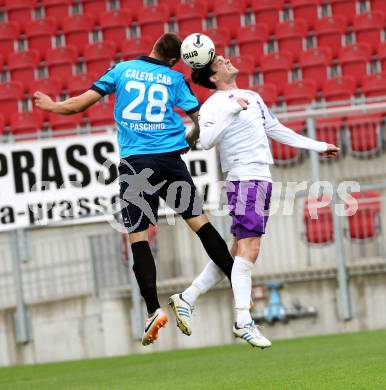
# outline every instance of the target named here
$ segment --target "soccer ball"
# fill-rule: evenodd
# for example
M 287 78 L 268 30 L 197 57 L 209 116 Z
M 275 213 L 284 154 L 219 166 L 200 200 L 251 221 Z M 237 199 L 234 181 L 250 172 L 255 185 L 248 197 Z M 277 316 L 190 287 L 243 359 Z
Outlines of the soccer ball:
M 205 66 L 211 62 L 214 58 L 215 54 L 215 46 L 212 40 L 207 36 L 203 34 L 198 33 L 194 33 L 185 38 L 181 46 L 181 57 L 184 63 L 189 66 L 193 68 L 201 68 Z

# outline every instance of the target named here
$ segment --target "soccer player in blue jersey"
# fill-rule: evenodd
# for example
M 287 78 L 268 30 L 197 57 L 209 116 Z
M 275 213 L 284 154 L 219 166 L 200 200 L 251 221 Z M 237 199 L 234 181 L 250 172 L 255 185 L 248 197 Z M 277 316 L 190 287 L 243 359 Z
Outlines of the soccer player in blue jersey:
M 225 274 L 230 281 L 233 261 L 225 242 L 208 220 L 202 209 L 202 203 L 197 194 L 196 188 L 180 154 L 188 149 L 188 144 L 194 144 L 198 137 L 198 113 L 200 105 L 181 73 L 170 69 L 180 58 L 181 39 L 175 34 L 169 33 L 160 37 L 155 44 L 149 56 L 142 56 L 134 60 L 119 63 L 109 69 L 84 93 L 61 102 L 55 102 L 48 96 L 38 91 L 34 95 L 35 105 L 43 110 L 63 115 L 69 115 L 84 111 L 107 94 L 116 93 L 114 116 L 118 131 L 118 139 L 121 161 L 119 167 L 121 200 L 123 221 L 129 233 L 134 262 L 133 269 L 149 313 L 142 340 L 142 345 L 150 345 L 157 337 L 159 328 L 165 325 L 168 319 L 165 311 L 161 308 L 158 300 L 156 284 L 156 267 L 148 242 L 149 223 L 156 224 L 159 198 L 163 198 L 173 208 L 180 213 L 190 227 L 199 237 L 205 249 L 212 260 L 206 267 L 205 278 L 216 278 L 218 273 Z M 181 194 L 175 199 L 170 199 L 167 189 L 177 183 L 181 183 L 191 191 L 188 199 L 183 199 Z M 185 127 L 179 115 L 172 110 L 177 106 L 185 111 L 196 125 L 186 137 Z M 180 311 L 179 318 L 187 310 L 190 319 L 190 308 L 186 309 L 182 296 L 176 294 L 170 302 L 175 312 Z M 199 285 L 209 285 L 208 280 L 200 284 L 200 276 L 189 292 L 194 295 L 205 292 L 200 290 Z M 191 331 L 184 321 L 177 320 L 177 324 L 184 333 L 189 335 Z M 183 200 L 187 202 L 183 210 L 179 207 Z

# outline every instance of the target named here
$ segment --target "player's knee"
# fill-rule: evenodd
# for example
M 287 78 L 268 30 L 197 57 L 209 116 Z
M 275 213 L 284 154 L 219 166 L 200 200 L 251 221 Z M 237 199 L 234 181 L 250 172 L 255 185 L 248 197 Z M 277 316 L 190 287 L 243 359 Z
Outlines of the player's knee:
M 256 261 L 259 254 L 260 248 L 260 238 L 258 237 L 252 237 L 254 238 L 249 238 L 240 240 L 238 243 L 238 247 L 237 254 L 242 257 L 246 258 L 251 261 L 254 262 Z
M 142 241 L 148 241 L 148 229 L 138 232 L 129 233 L 129 239 L 131 244 Z

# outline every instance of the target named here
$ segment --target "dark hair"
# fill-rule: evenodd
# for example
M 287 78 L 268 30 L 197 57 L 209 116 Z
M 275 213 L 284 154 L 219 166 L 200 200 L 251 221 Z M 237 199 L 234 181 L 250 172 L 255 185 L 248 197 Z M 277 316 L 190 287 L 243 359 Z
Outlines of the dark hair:
M 192 81 L 196 84 L 204 87 L 210 89 L 216 89 L 216 85 L 211 81 L 210 82 L 210 77 L 216 73 L 216 72 L 212 70 L 212 68 L 213 60 L 211 63 L 202 68 L 197 69 L 193 69 L 191 75 Z
M 182 42 L 178 35 L 174 33 L 165 33 L 157 40 L 155 44 L 153 49 L 160 58 L 165 61 L 168 61 L 174 58 L 179 59 L 180 57 L 180 51 Z

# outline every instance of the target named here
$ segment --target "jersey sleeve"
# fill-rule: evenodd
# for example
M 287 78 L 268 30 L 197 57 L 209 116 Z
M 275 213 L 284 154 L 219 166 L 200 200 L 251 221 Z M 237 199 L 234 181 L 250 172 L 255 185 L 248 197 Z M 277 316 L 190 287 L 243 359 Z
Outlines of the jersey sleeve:
M 191 89 L 187 81 L 183 78 L 181 78 L 180 82 L 176 84 L 176 88 L 175 95 L 176 96 L 175 105 L 185 111 L 187 115 L 194 113 L 200 109 L 200 104 Z
M 90 89 L 95 91 L 101 95 L 101 96 L 105 96 L 107 94 L 111 94 L 115 92 L 116 88 L 116 81 L 115 83 L 116 78 L 115 77 L 116 67 L 115 65 L 110 68 L 92 85 Z
M 269 108 L 268 108 L 263 100 L 259 94 L 258 97 L 258 101 L 262 111 L 263 115 L 264 115 L 265 129 L 268 130 L 271 128 L 276 126 L 279 122 L 279 121 Z

